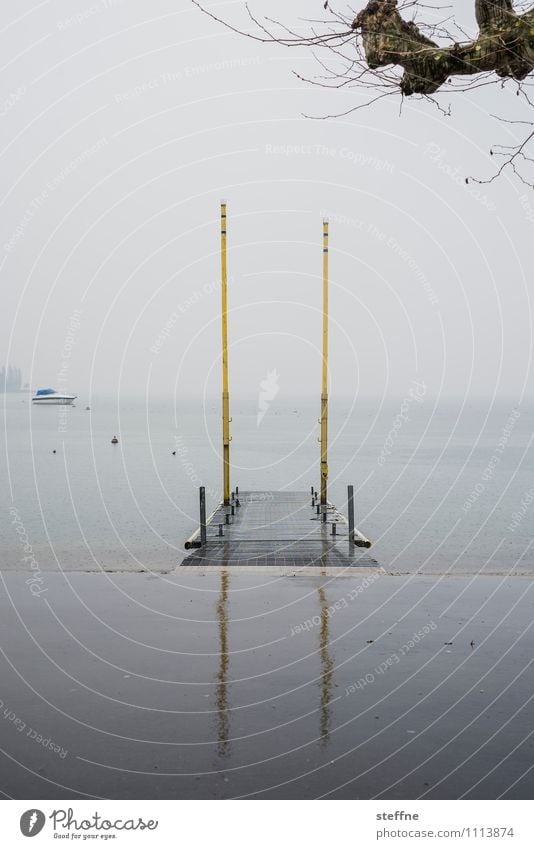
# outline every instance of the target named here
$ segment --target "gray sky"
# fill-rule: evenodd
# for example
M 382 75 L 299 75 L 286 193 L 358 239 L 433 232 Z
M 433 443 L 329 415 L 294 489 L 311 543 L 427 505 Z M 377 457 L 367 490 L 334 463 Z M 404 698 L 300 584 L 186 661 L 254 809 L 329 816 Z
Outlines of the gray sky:
M 529 378 L 532 344 L 531 261 L 534 232 L 534 193 L 508 176 L 490 186 L 465 186 L 464 175 L 488 176 L 494 163 L 487 155 L 492 142 L 509 142 L 513 127 L 499 124 L 491 114 L 524 118 L 518 98 L 494 88 L 455 96 L 450 119 L 426 105 L 392 100 L 336 120 L 311 120 L 301 116 L 343 112 L 362 99 L 358 91 L 328 92 L 302 84 L 290 73 L 293 68 L 306 75 L 319 71 L 310 54 L 242 39 L 207 19 L 187 0 L 70 0 L 21 2 L 7 8 L 2 31 L 1 145 L 2 299 L 0 360 L 20 365 L 33 388 L 60 384 L 84 397 L 91 392 L 218 395 L 220 327 L 218 204 L 222 196 L 229 204 L 231 378 L 234 396 L 254 397 L 268 370 L 278 370 L 281 396 L 316 394 L 320 390 L 321 220 L 325 212 L 331 219 L 331 363 L 334 395 L 403 395 L 418 378 L 432 395 L 521 395 Z M 294 25 L 300 15 L 320 16 L 323 2 L 256 2 L 254 8 Z M 242 2 L 207 4 L 235 22 L 246 23 Z M 473 32 L 473 2 L 456 3 L 462 25 Z

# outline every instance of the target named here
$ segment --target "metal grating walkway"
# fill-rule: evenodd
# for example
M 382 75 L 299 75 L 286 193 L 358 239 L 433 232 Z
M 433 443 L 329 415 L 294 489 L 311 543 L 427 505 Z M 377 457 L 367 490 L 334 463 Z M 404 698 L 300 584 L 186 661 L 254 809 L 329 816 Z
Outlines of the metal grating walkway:
M 234 508 L 220 505 L 207 522 L 207 544 L 203 547 L 196 547 L 182 562 L 180 569 L 209 571 L 229 567 L 239 567 L 242 571 L 269 569 L 283 572 L 311 568 L 344 570 L 356 567 L 379 568 L 377 562 L 362 545 L 367 542 L 362 535 L 356 534 L 357 544 L 350 544 L 347 520 L 332 504 L 327 505 L 327 522 L 322 521 L 309 493 L 287 491 L 239 492 L 233 503 Z M 199 530 L 191 540 L 194 546 L 199 540 Z

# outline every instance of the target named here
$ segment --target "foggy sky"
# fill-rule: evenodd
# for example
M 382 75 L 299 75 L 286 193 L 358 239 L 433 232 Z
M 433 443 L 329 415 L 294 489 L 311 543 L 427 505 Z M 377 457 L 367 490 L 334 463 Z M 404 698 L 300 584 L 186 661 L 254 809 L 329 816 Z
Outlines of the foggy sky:
M 495 168 L 488 151 L 494 142 L 510 143 L 515 128 L 491 117 L 525 118 L 519 98 L 495 88 L 454 96 L 449 119 L 428 105 L 394 99 L 332 121 L 303 118 L 343 112 L 362 100 L 357 90 L 327 91 L 301 83 L 291 72 L 321 73 L 310 54 L 243 39 L 206 18 L 187 0 L 67 0 L 4 6 L 2 38 L 1 147 L 2 296 L 0 361 L 20 366 L 32 388 L 58 385 L 88 399 L 92 393 L 217 396 L 220 371 L 219 200 L 228 199 L 231 391 L 235 396 L 252 397 L 269 371 L 278 371 L 281 399 L 320 392 L 321 228 L 324 214 L 331 221 L 331 386 L 333 395 L 402 395 L 418 378 L 432 396 L 505 395 L 520 399 L 531 378 L 532 322 L 532 246 L 534 239 L 534 194 L 510 176 L 490 185 L 465 185 L 465 175 L 485 177 Z M 295 25 L 299 16 L 320 16 L 323 2 L 256 2 L 255 9 Z M 242 3 L 209 3 L 232 21 L 246 24 Z M 473 3 L 455 3 L 463 28 L 474 32 Z

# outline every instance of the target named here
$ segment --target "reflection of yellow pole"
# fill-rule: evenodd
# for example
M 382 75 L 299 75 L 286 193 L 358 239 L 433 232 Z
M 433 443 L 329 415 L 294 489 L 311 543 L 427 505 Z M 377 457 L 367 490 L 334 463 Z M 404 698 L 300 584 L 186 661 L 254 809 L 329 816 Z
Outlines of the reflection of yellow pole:
M 331 713 L 332 684 L 334 665 L 334 659 L 330 653 L 329 635 L 329 608 L 324 587 L 319 587 L 318 592 L 321 610 L 320 617 L 320 646 L 321 676 L 320 721 L 320 735 L 322 744 L 326 744 L 330 736 Z
M 219 646 L 220 650 L 219 667 L 217 678 L 216 699 L 218 715 L 218 723 L 219 755 L 223 757 L 229 753 L 229 734 L 230 730 L 228 702 L 228 680 L 229 662 L 228 639 L 228 597 L 229 575 L 224 570 L 221 574 L 221 589 L 217 609 L 217 615 L 219 630 Z
M 222 295 L 222 379 L 223 383 L 222 396 L 223 442 L 223 496 L 225 505 L 230 505 L 230 431 L 228 361 L 228 332 L 227 309 L 227 224 L 226 201 L 221 201 L 221 273 Z
M 329 258 L 328 254 L 329 244 L 329 235 L 328 220 L 324 218 L 323 225 L 323 351 L 322 374 L 321 414 L 320 423 L 321 427 L 320 442 L 320 454 L 321 505 L 326 511 L 327 497 L 327 483 L 328 473 L 327 450 L 328 416 L 328 296 Z

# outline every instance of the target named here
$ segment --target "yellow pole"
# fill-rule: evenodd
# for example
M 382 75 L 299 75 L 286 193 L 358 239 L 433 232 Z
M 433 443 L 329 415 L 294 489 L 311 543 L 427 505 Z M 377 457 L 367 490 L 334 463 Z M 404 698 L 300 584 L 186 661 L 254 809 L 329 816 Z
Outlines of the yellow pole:
M 228 355 L 228 332 L 227 309 L 227 230 L 226 226 L 227 214 L 225 201 L 221 201 L 221 272 L 222 294 L 222 405 L 223 431 L 223 496 L 225 505 L 230 505 L 230 427 L 229 402 Z
M 321 505 L 326 511 L 327 499 L 327 483 L 328 473 L 327 450 L 328 420 L 328 295 L 329 273 L 329 229 L 328 220 L 324 218 L 323 223 L 323 348 L 322 371 L 321 415 L 320 422 L 321 427 L 320 442 L 321 454 L 320 459 Z

